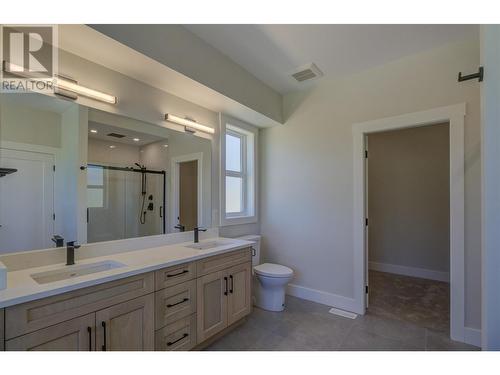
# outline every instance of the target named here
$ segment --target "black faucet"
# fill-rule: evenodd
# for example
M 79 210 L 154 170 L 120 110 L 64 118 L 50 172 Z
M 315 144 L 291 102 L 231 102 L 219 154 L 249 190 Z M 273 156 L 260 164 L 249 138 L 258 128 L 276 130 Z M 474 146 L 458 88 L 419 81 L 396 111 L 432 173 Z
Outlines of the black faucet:
M 63 247 L 64 245 L 64 238 L 59 235 L 54 235 L 52 239 L 52 240 L 56 245 L 56 247 Z
M 67 260 L 66 265 L 73 265 L 75 264 L 74 257 L 74 250 L 80 248 L 80 245 L 75 245 L 75 242 L 77 241 L 70 241 L 72 242 L 67 242 Z
M 198 243 L 199 241 L 199 234 L 200 230 L 202 232 L 206 232 L 207 230 L 208 229 L 203 229 L 196 227 L 192 230 L 194 230 L 194 243 Z
M 178 224 L 173 228 L 178 229 L 179 229 L 180 232 L 184 232 L 185 230 L 185 226 L 181 224 Z

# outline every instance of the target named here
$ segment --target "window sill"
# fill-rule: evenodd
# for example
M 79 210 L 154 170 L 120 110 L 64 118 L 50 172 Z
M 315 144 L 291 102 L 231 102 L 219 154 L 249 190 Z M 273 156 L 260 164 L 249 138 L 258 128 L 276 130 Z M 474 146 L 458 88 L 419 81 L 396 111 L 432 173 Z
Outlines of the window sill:
M 243 216 L 225 217 L 221 217 L 220 224 L 220 226 L 228 226 L 235 225 L 248 224 L 257 223 L 258 219 L 256 215 L 252 216 Z

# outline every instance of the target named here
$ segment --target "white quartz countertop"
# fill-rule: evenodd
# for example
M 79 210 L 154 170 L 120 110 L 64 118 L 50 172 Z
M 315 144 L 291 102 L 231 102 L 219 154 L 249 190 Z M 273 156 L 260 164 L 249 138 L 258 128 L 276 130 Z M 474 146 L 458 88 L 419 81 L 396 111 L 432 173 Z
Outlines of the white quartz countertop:
M 76 266 L 106 261 L 120 262 L 124 266 L 100 272 L 42 284 L 38 284 L 30 275 L 34 274 L 69 267 L 62 263 L 7 272 L 7 288 L 0 291 L 0 308 L 14 305 L 79 289 L 139 274 L 228 252 L 252 246 L 252 242 L 237 239 L 219 238 L 212 238 L 199 243 L 216 241 L 218 246 L 205 250 L 201 250 L 185 247 L 193 245 L 193 241 L 130 251 L 80 260 L 76 260 Z M 85 251 L 80 249 L 74 251 Z

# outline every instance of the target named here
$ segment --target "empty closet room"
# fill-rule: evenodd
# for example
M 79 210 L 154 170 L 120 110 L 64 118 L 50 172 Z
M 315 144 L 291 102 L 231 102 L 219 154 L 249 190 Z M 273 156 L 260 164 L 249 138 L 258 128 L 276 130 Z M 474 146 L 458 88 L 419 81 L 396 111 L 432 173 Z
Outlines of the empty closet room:
M 369 310 L 376 314 L 410 322 L 426 328 L 445 332 L 449 330 L 450 299 L 449 286 L 450 253 L 449 129 L 449 123 L 438 124 L 370 134 L 367 138 L 367 158 L 368 236 Z

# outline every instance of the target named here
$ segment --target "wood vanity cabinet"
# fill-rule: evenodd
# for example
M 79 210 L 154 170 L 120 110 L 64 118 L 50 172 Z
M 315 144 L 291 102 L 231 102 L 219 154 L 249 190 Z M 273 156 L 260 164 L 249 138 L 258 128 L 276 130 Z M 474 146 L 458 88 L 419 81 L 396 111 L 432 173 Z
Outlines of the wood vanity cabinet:
M 153 293 L 145 296 L 113 306 L 103 310 L 96 312 L 96 351 L 149 351 L 154 350 L 154 300 Z
M 78 350 L 82 351 L 141 350 L 190 350 L 243 318 L 251 312 L 251 249 L 247 248 L 190 262 L 73 291 L 0 309 L 0 350 Z
M 154 273 L 146 273 L 62 294 L 5 308 L 5 350 L 154 350 Z
M 197 283 L 197 303 L 198 307 L 197 334 L 198 344 L 220 332 L 237 321 L 243 318 L 251 312 L 251 261 L 245 262 L 221 271 L 211 273 L 198 278 Z M 249 249 L 248 251 L 249 256 L 251 256 Z
M 59 324 L 40 330 L 6 341 L 6 350 L 13 351 L 85 351 L 95 350 L 95 314 L 90 314 L 77 318 L 75 318 Z

